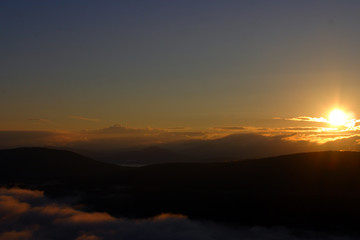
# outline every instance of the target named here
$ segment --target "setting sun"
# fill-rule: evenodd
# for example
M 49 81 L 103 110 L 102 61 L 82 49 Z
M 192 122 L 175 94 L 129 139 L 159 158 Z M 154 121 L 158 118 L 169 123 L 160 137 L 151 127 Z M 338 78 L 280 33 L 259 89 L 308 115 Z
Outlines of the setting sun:
M 341 125 L 345 125 L 347 121 L 347 116 L 342 110 L 338 109 L 335 109 L 331 111 L 329 115 L 329 119 L 328 120 L 331 125 L 337 126 Z

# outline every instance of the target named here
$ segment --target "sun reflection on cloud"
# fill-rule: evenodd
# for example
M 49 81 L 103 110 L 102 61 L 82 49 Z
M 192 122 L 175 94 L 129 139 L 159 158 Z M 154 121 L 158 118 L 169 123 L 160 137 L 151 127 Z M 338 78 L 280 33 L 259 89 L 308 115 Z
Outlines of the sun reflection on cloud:
M 325 143 L 331 141 L 335 141 L 341 139 L 352 138 L 350 137 L 358 136 L 360 129 L 359 119 L 355 119 L 353 113 L 344 111 L 340 108 L 336 108 L 330 111 L 327 118 L 323 117 L 317 117 L 303 116 L 287 118 L 283 118 L 283 120 L 294 121 L 299 122 L 318 123 L 323 123 L 324 125 L 317 127 L 308 127 L 309 131 L 300 131 L 294 130 L 297 128 L 289 128 L 288 132 L 297 132 L 298 134 L 288 137 L 287 140 L 297 141 L 302 140 L 311 141 L 309 142 Z M 279 118 L 273 118 L 276 119 L 281 119 Z

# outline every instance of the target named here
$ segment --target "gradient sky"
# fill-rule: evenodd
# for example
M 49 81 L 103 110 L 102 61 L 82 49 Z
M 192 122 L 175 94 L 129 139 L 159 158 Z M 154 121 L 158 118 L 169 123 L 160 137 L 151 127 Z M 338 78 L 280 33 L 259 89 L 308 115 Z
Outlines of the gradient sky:
M 105 1 L 26 1 L 9 0 L 0 2 L 0 107 L 1 113 L 0 130 L 54 130 L 79 131 L 85 129 L 101 129 L 117 124 L 137 128 L 163 128 L 180 127 L 198 129 L 227 126 L 245 126 L 268 127 L 297 126 L 294 122 L 274 120 L 301 116 L 325 117 L 333 107 L 338 106 L 356 115 L 360 114 L 359 75 L 360 47 L 360 2 L 355 0 L 281 1 L 256 0 L 242 1 L 183 0 Z

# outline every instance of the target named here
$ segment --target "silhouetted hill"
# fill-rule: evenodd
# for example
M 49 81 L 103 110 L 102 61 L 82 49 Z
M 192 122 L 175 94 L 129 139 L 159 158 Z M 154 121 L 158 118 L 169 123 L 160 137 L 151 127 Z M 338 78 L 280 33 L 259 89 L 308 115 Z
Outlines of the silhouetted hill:
M 209 163 L 205 164 L 197 163 L 162 164 L 143 167 L 138 169 L 137 175 L 141 177 L 136 187 L 137 199 L 144 199 L 144 195 L 152 207 L 142 205 L 138 211 L 144 213 L 152 214 L 162 211 L 169 211 L 184 214 L 194 218 L 204 218 L 219 221 L 233 221 L 253 225 L 287 225 L 291 226 L 340 231 L 346 229 L 357 230 L 357 219 L 360 214 L 360 152 L 315 152 L 289 155 L 262 159 L 223 163 Z M 141 202 L 132 201 L 129 205 L 134 207 Z
M 260 159 L 221 163 L 176 163 L 158 164 L 135 168 L 126 168 L 99 162 L 70 152 L 35 148 L 24 148 L 0 151 L 1 182 L 15 182 L 21 179 L 23 184 L 35 178 L 48 184 L 41 187 L 49 196 L 56 197 L 66 195 L 82 196 L 80 203 L 89 206 L 98 211 L 106 211 L 113 215 L 132 218 L 153 216 L 165 212 L 185 214 L 191 218 L 254 225 L 278 226 L 282 225 L 310 229 L 317 229 L 329 231 L 348 231 L 359 232 L 357 220 L 360 215 L 360 152 L 324 152 L 304 153 Z M 51 185 L 47 180 L 56 179 L 58 183 Z M 79 179 L 93 179 L 79 184 Z
M 276 187 L 276 189 L 291 187 L 298 190 L 322 192 L 329 190 L 333 195 L 337 191 L 343 191 L 348 190 L 357 191 L 358 183 L 360 180 L 360 152 L 316 152 L 314 153 L 303 153 L 260 159 L 229 162 L 225 163 L 175 163 L 151 165 L 140 168 L 139 172 L 149 177 L 150 181 L 156 181 L 160 178 L 173 179 L 175 182 L 177 178 L 181 178 L 183 182 L 187 181 L 185 178 L 205 183 L 214 182 L 237 182 L 237 187 L 245 187 L 250 184 L 252 188 L 255 183 L 259 187 L 264 186 L 268 189 L 270 185 Z M 327 186 L 337 187 L 331 189 L 323 188 Z M 322 186 L 316 190 L 315 186 Z M 337 188 L 341 186 L 341 190 Z
M 69 151 L 48 149 L 44 148 L 16 148 L 18 149 L 0 150 L 0 178 L 3 179 L 44 179 L 42 180 L 53 179 L 80 178 L 95 176 L 104 176 L 114 174 L 120 172 L 121 167 L 116 166 L 91 159 Z

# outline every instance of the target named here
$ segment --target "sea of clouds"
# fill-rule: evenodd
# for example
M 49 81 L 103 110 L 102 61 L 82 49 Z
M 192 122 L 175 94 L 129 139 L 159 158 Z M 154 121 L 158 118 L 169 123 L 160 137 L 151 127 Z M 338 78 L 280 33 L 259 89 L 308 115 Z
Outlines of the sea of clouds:
M 342 240 L 355 239 L 348 236 L 333 236 L 319 233 L 289 230 L 283 227 L 278 227 L 268 228 L 256 226 L 250 227 L 233 227 L 207 222 L 192 220 L 183 215 L 166 213 L 146 219 L 127 219 L 114 217 L 104 212 L 87 212 L 71 206 L 68 204 L 62 204 L 46 197 L 42 191 L 17 188 L 0 188 L 0 240 L 45 240 L 54 239 L 95 240 L 120 239 L 124 240 L 157 239 L 189 240 L 194 239 L 217 239 L 221 240 L 228 239 L 244 239 L 248 240 L 267 239 L 281 240 L 290 239 L 302 240 L 319 239 Z

